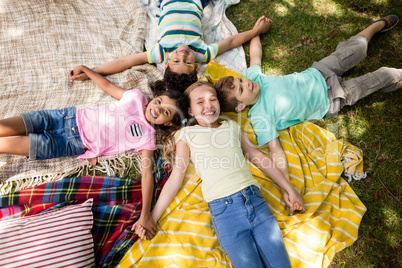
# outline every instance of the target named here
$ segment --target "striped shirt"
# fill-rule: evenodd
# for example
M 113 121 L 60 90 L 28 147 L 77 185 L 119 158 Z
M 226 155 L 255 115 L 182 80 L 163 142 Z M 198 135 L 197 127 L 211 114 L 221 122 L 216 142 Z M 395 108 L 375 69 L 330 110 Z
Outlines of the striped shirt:
M 194 53 L 197 62 L 208 62 L 212 60 L 216 57 L 218 50 L 218 46 L 216 43 L 208 45 L 202 40 L 201 27 L 201 20 L 203 9 L 200 0 L 164 0 L 161 6 L 161 14 L 157 15 L 158 23 L 158 42 L 153 46 L 148 49 L 147 53 L 148 63 L 160 63 L 164 62 L 169 58 L 171 53 L 177 49 L 182 44 L 186 44 Z

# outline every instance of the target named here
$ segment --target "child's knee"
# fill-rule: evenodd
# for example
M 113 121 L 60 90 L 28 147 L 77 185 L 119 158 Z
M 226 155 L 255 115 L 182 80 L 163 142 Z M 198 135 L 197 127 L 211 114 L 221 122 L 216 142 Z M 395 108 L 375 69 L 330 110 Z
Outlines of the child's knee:
M 402 80 L 402 69 L 391 68 L 387 67 L 382 67 L 375 71 L 374 73 L 379 76 L 385 76 L 393 83 L 400 83 L 398 82 Z
M 368 41 L 366 36 L 362 35 L 355 35 L 357 36 L 353 36 L 344 42 L 340 42 L 338 45 L 336 50 L 339 51 L 347 50 L 356 52 L 360 55 L 360 58 L 365 58 L 367 55 Z
M 381 80 L 384 85 L 384 87 L 380 90 L 383 92 L 391 92 L 396 90 L 402 87 L 402 82 L 401 84 L 402 78 L 402 69 L 391 68 L 387 67 L 381 67 L 376 71 L 372 74 L 375 74 L 378 79 Z

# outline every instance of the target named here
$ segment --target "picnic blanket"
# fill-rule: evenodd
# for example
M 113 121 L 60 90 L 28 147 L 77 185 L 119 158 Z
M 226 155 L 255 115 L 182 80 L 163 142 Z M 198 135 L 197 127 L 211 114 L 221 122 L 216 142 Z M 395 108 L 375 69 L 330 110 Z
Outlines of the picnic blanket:
M 81 64 L 94 68 L 121 56 L 144 51 L 144 40 L 147 47 L 156 42 L 157 25 L 156 16 L 159 6 L 159 0 L 130 0 L 102 1 L 34 0 L 21 2 L 9 1 L 2 4 L 2 15 L 0 19 L 0 84 L 2 89 L 0 93 L 0 118 L 6 118 L 30 111 L 48 109 L 58 109 L 72 106 L 89 107 L 116 101 L 98 88 L 90 81 L 69 83 L 67 71 Z M 84 170 L 89 171 L 89 162 L 77 160 L 73 157 L 43 161 L 29 161 L 24 157 L 0 155 L 0 194 L 5 194 L 43 183 L 63 178 L 72 174 L 81 174 Z M 226 18 L 225 11 L 229 6 L 239 3 L 239 0 L 212 0 L 204 10 L 202 21 L 203 38 L 208 43 L 213 43 L 237 33 L 236 27 Z M 152 65 L 147 64 L 129 69 L 120 73 L 108 76 L 111 81 L 124 88 L 138 88 L 151 99 L 152 95 L 149 88 L 149 84 L 162 77 L 162 72 Z M 103 156 L 99 158 L 99 164 L 94 168 L 110 175 L 125 176 L 129 167 L 134 166 L 133 161 L 122 161 L 123 155 L 131 159 L 139 155 L 131 152 L 117 156 Z M 215 61 L 241 74 L 246 68 L 244 49 L 240 46 L 217 57 Z M 200 67 L 200 75 L 205 72 L 206 64 Z
M 91 198 L 94 200 L 92 211 L 94 216 L 92 233 L 94 241 L 94 245 L 95 259 L 97 267 L 114 267 L 138 237 L 131 230 L 132 224 L 138 219 L 142 209 L 141 196 L 141 181 L 124 178 L 104 176 L 95 176 L 93 177 L 80 177 L 65 179 L 45 184 L 11 194 L 0 196 L 0 221 L 18 217 L 22 217 L 56 209 L 77 202 L 81 203 Z M 166 173 L 160 172 L 156 178 L 156 197 L 160 193 L 160 189 L 166 180 Z
M 290 182 L 303 196 L 307 211 L 302 214 L 289 215 L 278 186 L 249 162 L 249 166 L 254 176 L 261 185 L 261 191 L 278 221 L 293 267 L 300 268 L 327 267 L 337 252 L 352 244 L 357 239 L 359 226 L 366 209 L 347 182 L 341 176 L 346 162 L 355 164 L 352 172 L 359 175 L 362 171 L 362 151 L 345 141 L 336 139 L 333 134 L 312 123 L 306 122 L 279 131 L 279 138 L 289 165 Z M 195 172 L 195 167 L 191 163 L 188 168 L 185 181 L 175 198 L 160 219 L 160 230 L 152 241 L 137 240 L 121 261 L 118 267 L 231 267 L 230 262 L 220 247 L 213 229 L 207 204 L 203 199 L 201 188 L 202 181 Z M 251 141 L 256 145 L 256 137 L 252 130 L 246 110 L 239 114 L 231 113 L 225 114 L 237 122 L 247 134 Z M 268 155 L 267 148 L 262 148 L 263 152 Z
M 94 68 L 121 56 L 144 51 L 144 42 L 147 19 L 144 6 L 140 0 L 108 0 L 90 1 L 68 0 L 33 0 L 29 1 L 1 1 L 0 30 L 0 119 L 7 118 L 25 112 L 47 109 L 59 109 L 73 106 L 88 107 L 102 105 L 116 100 L 100 89 L 91 80 L 70 83 L 67 71 L 81 64 Z M 57 180 L 72 174 L 78 174 L 89 167 L 89 162 L 78 160 L 74 157 L 41 161 L 29 161 L 24 157 L 8 155 L 0 155 L 0 194 L 9 193 L 14 190 L 20 190 L 40 183 Z M 126 89 L 138 88 L 149 97 L 153 97 L 148 84 L 163 77 L 154 65 L 145 64 L 107 77 L 114 83 Z M 120 161 L 123 155 L 118 156 L 101 157 L 97 168 L 110 175 L 118 174 L 123 177 L 127 168 L 133 163 Z M 132 151 L 125 156 L 134 156 Z
M 241 0 L 211 0 L 204 9 L 202 17 L 201 24 L 203 39 L 208 45 L 219 41 L 233 35 L 237 34 L 238 32 L 235 26 L 227 17 L 225 13 L 228 7 L 238 4 Z M 243 47 L 239 46 L 228 51 L 216 57 L 213 61 L 241 74 L 247 67 L 245 53 Z M 148 27 L 146 32 L 145 45 L 148 48 L 157 42 L 157 20 L 156 16 L 160 11 L 159 6 L 160 0 L 142 0 L 146 8 L 147 15 Z M 199 64 L 199 76 L 201 76 L 205 73 L 207 65 L 206 63 L 202 64 Z M 157 65 L 160 71 L 164 70 L 165 63 L 162 63 Z M 251 28 L 253 25 L 250 25 L 250 30 Z

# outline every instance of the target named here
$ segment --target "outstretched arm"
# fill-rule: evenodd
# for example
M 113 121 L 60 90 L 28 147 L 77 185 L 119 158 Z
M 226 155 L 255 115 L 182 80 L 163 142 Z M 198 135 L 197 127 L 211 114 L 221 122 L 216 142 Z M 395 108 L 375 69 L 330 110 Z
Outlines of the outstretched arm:
M 135 66 L 147 63 L 148 62 L 147 57 L 147 52 L 143 52 L 120 57 L 101 66 L 94 69 L 94 71 L 102 75 L 107 75 L 117 73 L 132 67 Z M 70 75 L 71 81 L 79 81 L 84 80 L 90 77 L 84 72 L 80 72 L 77 66 L 73 71 L 74 75 Z
M 254 37 L 259 35 L 268 31 L 273 22 L 269 19 L 264 16 L 261 16 L 257 21 L 252 29 L 248 31 L 242 32 L 227 38 L 218 42 L 219 49 L 217 55 L 221 54 L 233 48 L 237 47 L 250 40 Z
M 254 164 L 263 172 L 270 178 L 274 180 L 274 182 L 278 184 L 283 194 L 284 200 L 286 205 L 290 211 L 290 215 L 293 215 L 293 212 L 297 210 L 301 213 L 305 212 L 304 202 L 302 197 L 284 176 L 281 171 L 277 168 L 273 164 L 270 158 L 266 156 L 251 143 L 243 131 L 241 131 L 240 136 L 241 144 L 243 152 L 250 160 Z
M 169 205 L 179 190 L 183 182 L 186 172 L 189 161 L 190 150 L 186 143 L 182 141 L 179 141 L 176 146 L 176 155 L 175 162 L 172 173 L 162 189 L 157 202 L 154 207 L 152 211 L 152 218 L 155 223 L 157 222 Z M 135 229 L 137 234 L 143 239 L 149 239 L 154 236 L 150 233 L 146 232 L 143 227 L 136 223 L 132 229 Z
M 119 100 L 121 99 L 126 90 L 115 85 L 107 79 L 98 73 L 94 71 L 83 65 L 81 65 L 72 70 L 70 70 L 69 73 L 70 77 L 74 76 L 76 72 L 81 73 L 83 73 L 93 80 L 94 83 L 98 86 L 104 91 L 113 97 Z
M 153 170 L 153 155 L 154 151 L 150 150 L 143 150 L 141 153 L 141 173 L 142 177 L 141 181 L 142 203 L 142 208 L 141 215 L 139 219 L 132 228 L 134 230 L 137 225 L 143 226 L 142 227 L 149 236 L 150 238 L 154 236 L 156 232 L 155 223 L 152 218 L 151 213 L 151 207 L 153 196 L 154 185 Z
M 261 66 L 262 54 L 262 46 L 259 34 L 258 36 L 255 36 L 250 42 L 250 66 L 256 65 Z
M 274 165 L 281 171 L 285 178 L 289 181 L 288 165 L 286 157 L 278 138 L 276 138 L 267 143 L 267 145 L 271 155 L 271 161 L 272 159 Z

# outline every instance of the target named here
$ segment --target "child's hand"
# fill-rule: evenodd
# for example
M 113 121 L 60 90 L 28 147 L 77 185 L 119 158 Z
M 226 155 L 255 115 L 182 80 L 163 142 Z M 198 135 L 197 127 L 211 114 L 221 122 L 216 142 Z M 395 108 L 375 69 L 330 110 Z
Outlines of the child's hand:
M 91 163 L 92 167 L 96 167 L 95 166 L 97 162 L 97 157 L 93 158 L 89 158 L 88 161 Z
M 289 208 L 290 213 L 289 213 L 291 217 L 293 215 L 294 211 L 298 211 L 300 213 L 304 213 L 306 209 L 305 210 L 303 198 L 300 193 L 293 189 L 293 190 L 289 192 L 289 193 L 283 190 L 282 191 L 282 192 L 286 206 Z
M 133 225 L 132 229 L 141 239 L 148 240 L 152 239 L 153 237 L 156 233 L 156 225 L 150 213 L 141 213 L 140 219 Z
M 132 228 L 132 231 L 136 231 L 135 232 L 141 239 L 146 240 L 150 240 L 154 237 L 149 235 L 148 235 L 146 231 L 142 226 L 137 223 L 135 223 Z
M 69 70 L 69 72 L 68 72 L 71 82 L 74 81 L 80 81 L 85 80 L 89 78 L 82 70 L 81 66 L 77 66 L 79 67 L 74 68 L 74 70 Z
M 267 32 L 273 23 L 273 21 L 272 20 L 267 18 L 264 16 L 263 16 L 258 19 L 253 28 L 257 30 L 258 34 L 261 34 Z

